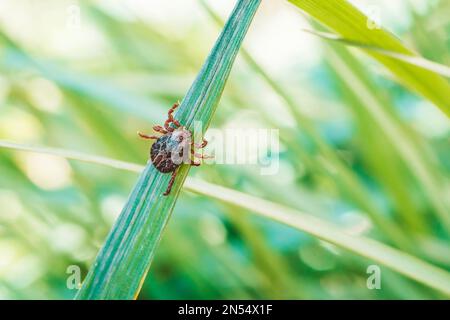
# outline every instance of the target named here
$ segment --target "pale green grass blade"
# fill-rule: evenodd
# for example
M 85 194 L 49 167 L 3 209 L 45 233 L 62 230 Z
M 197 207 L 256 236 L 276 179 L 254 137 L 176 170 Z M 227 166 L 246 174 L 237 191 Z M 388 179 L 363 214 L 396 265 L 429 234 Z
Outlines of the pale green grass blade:
M 388 51 L 404 55 L 414 55 L 416 54 L 404 46 L 397 38 L 387 31 L 381 28 L 369 28 L 370 19 L 363 14 L 346 0 L 288 0 L 292 3 L 343 37 L 349 40 L 370 45 Z M 450 92 L 450 86 L 446 79 L 443 78 L 435 73 L 422 68 L 376 52 L 369 52 L 370 55 L 383 64 L 395 75 L 396 79 L 412 90 L 426 97 L 442 110 L 448 116 L 450 116 L 450 97 L 447 92 Z
M 324 39 L 335 41 L 342 43 L 346 45 L 352 46 L 371 51 L 402 61 L 441 75 L 446 77 L 450 77 L 450 67 L 429 60 L 419 56 L 402 54 L 395 52 L 387 50 L 371 45 L 350 40 L 331 33 L 312 30 L 303 30 L 320 37 Z
M 174 206 L 180 190 L 189 170 L 189 166 L 185 165 L 179 169 L 176 181 L 169 196 L 162 196 L 170 179 L 170 175 L 163 174 L 157 171 L 152 164 L 148 163 L 129 197 L 128 201 L 110 233 L 87 276 L 76 298 L 81 299 L 132 299 L 137 297 L 148 270 L 156 249 Z M 239 0 L 235 8 L 198 76 L 182 102 L 176 114 L 177 119 L 192 131 L 195 120 L 202 121 L 203 125 L 203 131 L 207 129 L 218 103 L 234 61 L 246 32 L 259 5 L 260 0 Z
M 191 179 L 184 184 L 186 188 L 191 190 L 249 210 L 262 216 L 287 225 L 312 235 L 316 237 L 384 265 L 410 278 L 450 295 L 450 273 L 425 262 L 415 257 L 381 243 L 361 236 L 353 236 L 341 231 L 338 227 L 311 215 L 255 197 L 233 190 L 223 187 L 215 185 L 196 179 Z
M 5 148 L 16 150 L 33 152 L 46 154 L 63 157 L 69 159 L 77 160 L 90 163 L 99 164 L 113 168 L 136 172 L 140 172 L 143 170 L 144 166 L 123 161 L 111 159 L 111 158 L 87 154 L 86 153 L 57 148 L 44 147 L 40 146 L 39 147 L 31 145 L 25 144 L 21 144 L 13 142 L 0 140 L 0 147 Z
M 194 178 L 187 178 L 183 188 L 201 194 L 250 211 L 258 215 L 289 226 L 359 255 L 385 266 L 401 274 L 442 292 L 450 296 L 450 274 L 446 271 L 403 252 L 371 239 L 360 236 L 349 235 L 336 226 L 322 219 L 306 213 L 253 196 Z M 34 147 L 10 142 L 0 141 L 0 146 L 11 149 L 44 153 L 112 167 L 129 171 L 138 172 L 143 168 L 145 175 L 141 174 L 141 179 L 147 177 L 145 173 L 148 167 L 102 157 L 89 155 L 77 152 L 54 148 Z

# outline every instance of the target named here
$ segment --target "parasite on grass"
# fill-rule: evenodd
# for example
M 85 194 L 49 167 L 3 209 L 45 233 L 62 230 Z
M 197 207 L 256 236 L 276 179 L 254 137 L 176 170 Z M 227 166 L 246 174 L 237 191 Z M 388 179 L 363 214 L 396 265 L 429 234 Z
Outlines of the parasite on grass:
M 180 122 L 173 117 L 173 113 L 180 103 L 176 103 L 168 110 L 168 117 L 163 126 L 155 125 L 152 130 L 162 134 L 162 136 L 148 135 L 138 132 L 139 136 L 144 139 L 152 139 L 156 140 L 153 144 L 150 150 L 150 159 L 157 170 L 163 173 L 173 173 L 167 188 L 163 195 L 165 196 L 169 195 L 177 174 L 178 167 L 183 163 L 189 164 L 198 167 L 201 163 L 194 160 L 198 159 L 205 159 L 210 157 L 202 154 L 196 153 L 196 149 L 204 148 L 208 143 L 204 138 L 200 144 L 195 144 L 191 132 L 181 125 Z

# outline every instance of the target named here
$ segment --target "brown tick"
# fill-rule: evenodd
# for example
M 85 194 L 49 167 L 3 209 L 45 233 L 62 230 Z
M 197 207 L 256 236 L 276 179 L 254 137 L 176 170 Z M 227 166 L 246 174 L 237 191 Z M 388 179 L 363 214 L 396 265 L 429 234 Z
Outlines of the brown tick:
M 162 136 L 151 136 L 138 132 L 139 136 L 144 139 L 153 139 L 157 140 L 153 144 L 150 150 L 150 159 L 157 170 L 163 173 L 173 173 L 167 188 L 163 195 L 165 196 L 169 195 L 177 174 L 177 169 L 183 162 L 195 166 L 199 166 L 201 163 L 193 161 L 195 158 L 200 159 L 210 158 L 208 156 L 196 153 L 194 148 L 203 148 L 207 145 L 207 141 L 204 138 L 202 143 L 198 145 L 193 142 L 192 133 L 179 123 L 173 116 L 173 112 L 179 105 L 179 103 L 175 103 L 168 111 L 168 119 L 165 121 L 164 126 L 157 125 L 153 127 L 153 130 L 162 134 Z M 184 151 L 188 149 L 188 153 Z

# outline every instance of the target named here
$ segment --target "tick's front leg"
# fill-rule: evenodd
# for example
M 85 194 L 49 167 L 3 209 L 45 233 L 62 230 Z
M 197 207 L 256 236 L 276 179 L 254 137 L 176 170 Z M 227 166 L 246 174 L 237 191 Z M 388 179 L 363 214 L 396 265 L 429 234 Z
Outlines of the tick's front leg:
M 177 102 L 169 109 L 168 114 L 168 118 L 165 122 L 164 124 L 164 128 L 168 131 L 173 131 L 173 128 L 169 127 L 172 122 L 176 127 L 180 127 L 182 125 L 173 117 L 173 113 L 178 106 L 179 106 L 179 102 Z
M 155 140 L 159 138 L 158 136 L 153 136 L 152 134 L 152 136 L 144 134 L 140 132 L 137 132 L 137 133 L 141 138 L 149 140 L 147 139 L 155 139 Z
M 154 127 L 153 125 L 153 130 L 160 133 L 165 134 L 169 132 L 167 131 L 163 128 L 163 127 L 159 125 L 155 125 Z

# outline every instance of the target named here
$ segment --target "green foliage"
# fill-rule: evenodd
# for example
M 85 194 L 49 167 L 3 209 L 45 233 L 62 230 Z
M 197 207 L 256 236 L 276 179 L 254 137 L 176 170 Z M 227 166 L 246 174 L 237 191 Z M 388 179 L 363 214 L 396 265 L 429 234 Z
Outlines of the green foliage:
M 80 38 L 88 44 L 81 50 L 59 50 L 52 35 L 64 35 L 64 46 L 78 39 L 49 16 L 48 46 L 39 46 L 42 33 L 37 23 L 21 27 L 34 37 L 14 29 L 15 23 L 4 21 L 0 33 L 0 140 L 0 298 L 72 299 L 77 291 L 66 287 L 68 265 L 80 265 L 85 284 L 79 298 L 134 298 L 147 299 L 255 299 L 281 298 L 298 299 L 424 299 L 448 297 L 450 262 L 447 191 L 449 182 L 448 121 L 448 83 L 445 76 L 450 62 L 448 34 L 447 1 L 426 4 L 420 13 L 410 6 L 403 14 L 411 20 L 404 28 L 367 29 L 367 18 L 345 1 L 302 0 L 292 2 L 317 20 L 307 28 L 322 37 L 309 36 L 321 44 L 316 65 L 304 66 L 302 53 L 295 56 L 287 73 L 277 73 L 269 62 L 259 61 L 258 46 L 241 50 L 218 111 L 214 112 L 238 46 L 225 40 L 208 61 L 225 56 L 231 60 L 205 66 L 201 73 L 212 77 L 197 78 L 176 117 L 190 126 L 198 118 L 218 129 L 255 123 L 260 128 L 280 128 L 280 172 L 275 176 L 260 176 L 254 166 L 205 165 L 188 173 L 184 166 L 170 197 L 161 198 L 170 177 L 153 172 L 151 166 L 141 166 L 148 158 L 148 144 L 136 138 L 136 130 L 147 132 L 152 124 L 163 122 L 169 106 L 184 95 L 201 66 L 216 34 L 212 20 L 222 28 L 221 12 L 211 9 L 204 0 L 201 6 L 191 6 L 196 19 L 186 24 L 171 15 L 170 22 L 139 18 L 127 9 L 85 2 L 81 6 L 83 27 Z M 253 40 L 267 37 L 260 31 L 280 6 L 263 1 L 259 19 L 252 29 Z M 382 289 L 367 290 L 367 266 L 377 263 L 382 269 Z M 244 36 L 243 34 L 222 34 L 221 39 Z M 303 35 L 299 27 L 288 39 Z M 65 13 L 65 6 L 53 10 Z M 136 172 L 142 172 L 136 185 Z M 131 201 L 125 202 L 131 189 Z M 286 5 L 283 10 L 297 10 Z M 218 86 L 204 86 L 211 81 Z
M 441 291 L 446 294 L 450 294 L 450 273 L 436 267 L 409 255 L 367 238 L 348 235 L 340 230 L 339 227 L 306 213 L 300 212 L 284 206 L 252 196 L 194 178 L 188 178 L 185 184 L 186 189 L 237 207 L 241 209 L 246 209 L 262 217 L 268 218 L 312 235 L 358 255 L 379 263 L 397 272 L 433 288 Z M 34 147 L 26 146 L 0 141 L 0 146 L 17 150 L 45 153 L 77 160 L 109 166 L 114 168 L 138 172 L 144 169 L 144 173 L 148 167 L 141 167 L 135 164 L 73 152 L 65 150 Z M 125 290 L 130 290 L 128 285 L 123 284 L 113 290 L 114 296 Z M 155 250 L 158 242 L 154 240 L 151 233 L 148 237 L 152 242 L 151 249 Z M 129 252 L 133 253 L 137 249 L 133 246 L 125 249 L 125 253 Z M 145 184 L 147 176 L 141 174 L 141 180 L 138 184 Z M 132 256 L 133 261 L 140 261 L 140 256 Z M 126 272 L 123 271 L 119 275 L 119 281 Z M 155 232 L 155 228 L 148 228 L 150 232 Z M 128 221 L 123 226 L 131 226 Z M 145 253 L 137 251 L 142 256 Z M 109 247 L 107 242 L 104 247 Z M 104 263 L 101 259 L 98 263 Z
M 355 8 L 346 0 L 337 0 L 333 1 L 323 0 L 290 0 L 290 2 L 302 9 L 322 23 L 338 33 L 344 38 L 358 43 L 362 43 L 398 54 L 414 56 L 414 53 L 410 50 L 395 37 L 384 29 L 376 27 L 370 28 L 368 25 L 370 21 L 366 16 Z M 450 100 L 448 93 L 450 90 L 450 86 L 448 82 L 435 73 L 429 71 L 417 66 L 380 53 L 372 51 L 368 53 L 383 64 L 395 75 L 397 80 L 404 84 L 411 89 L 421 94 L 429 99 L 434 103 L 448 116 L 450 116 Z

